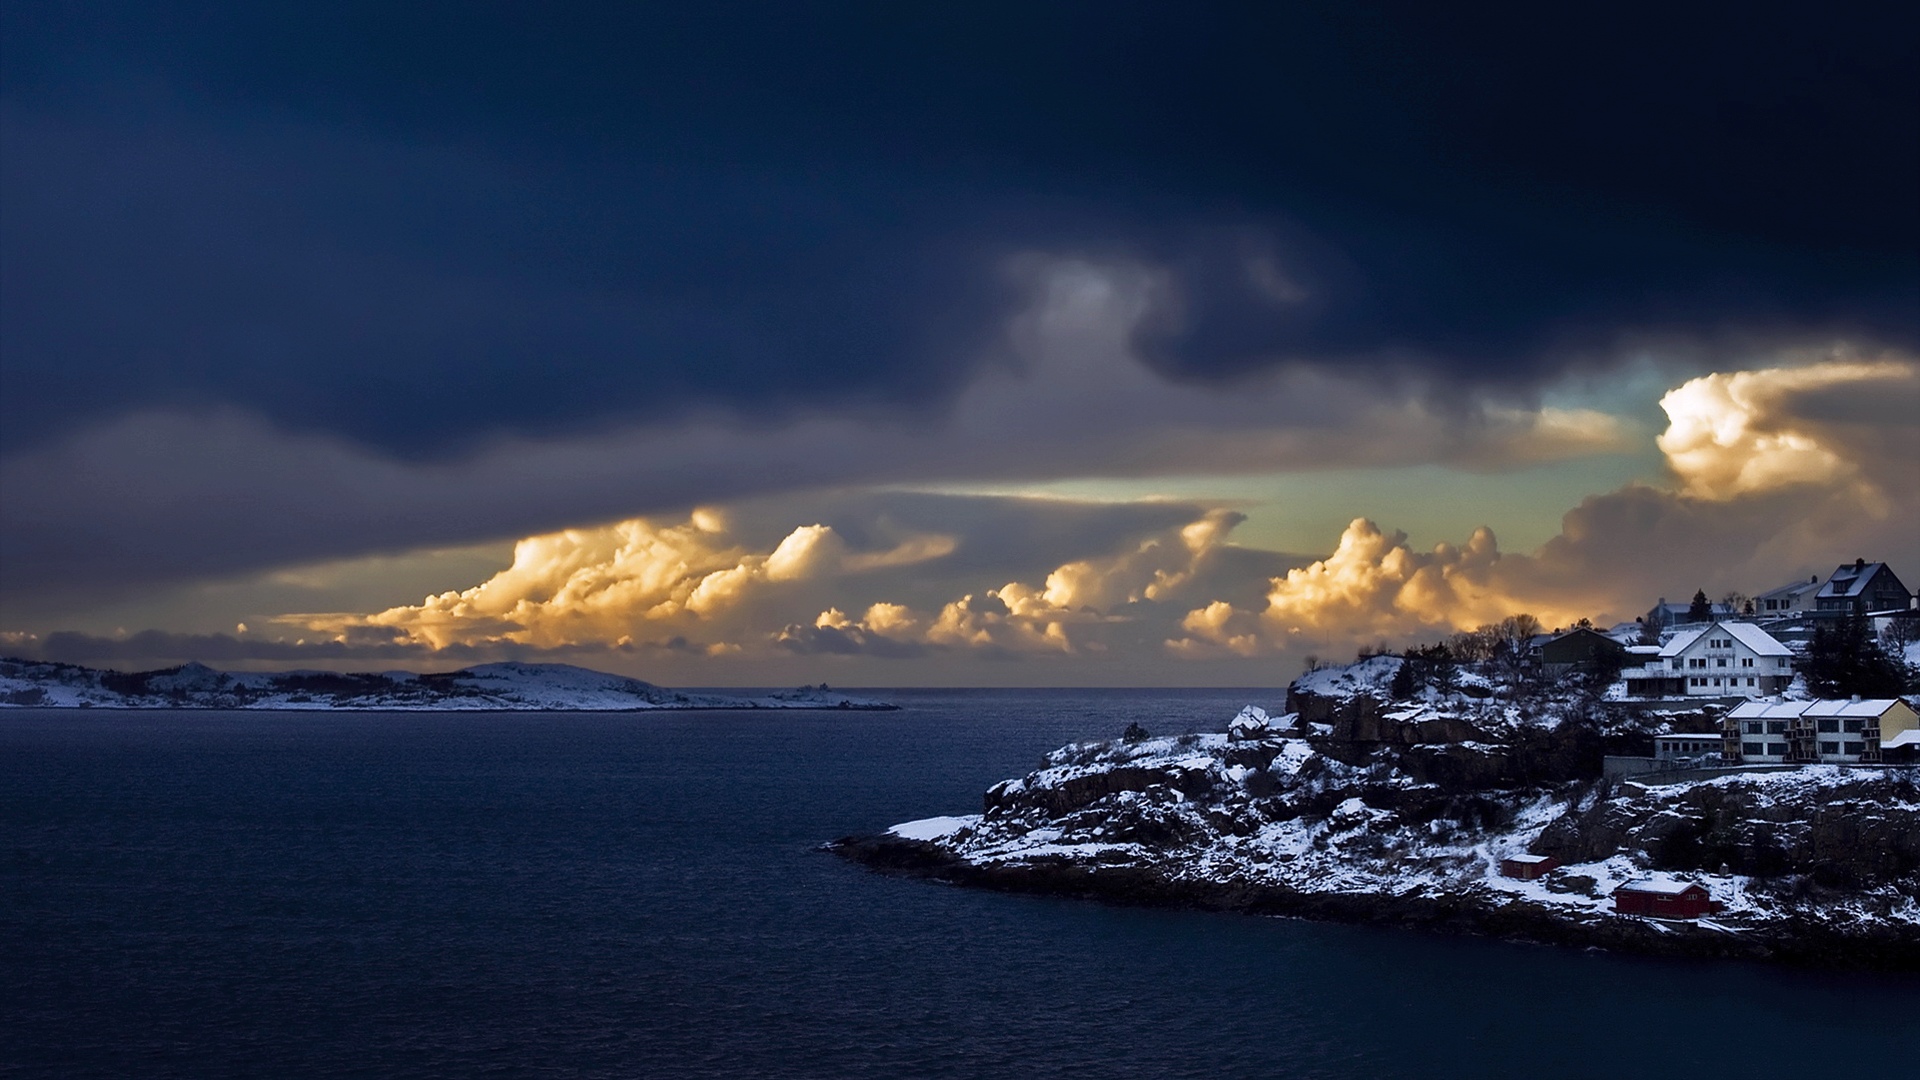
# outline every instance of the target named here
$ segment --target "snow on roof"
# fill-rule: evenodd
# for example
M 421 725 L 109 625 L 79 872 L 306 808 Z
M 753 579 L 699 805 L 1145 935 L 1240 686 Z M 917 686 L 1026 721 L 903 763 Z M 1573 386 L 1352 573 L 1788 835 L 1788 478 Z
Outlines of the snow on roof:
M 1524 854 L 1506 856 L 1505 861 L 1521 864 L 1534 865 L 1550 861 L 1551 857 L 1542 855 Z
M 1746 701 L 1735 706 L 1728 714 L 1730 719 L 1794 719 L 1802 716 L 1876 718 L 1883 716 L 1898 703 L 1900 699 L 1865 699 L 1861 700 L 1817 699 L 1808 700 L 1772 702 L 1761 700 Z
M 1817 598 L 1849 598 L 1859 596 L 1870 582 L 1886 564 L 1878 562 L 1860 564 L 1845 564 L 1839 567 L 1816 594 Z
M 1756 625 L 1750 623 L 1729 621 L 1716 622 L 1702 628 L 1678 632 L 1660 651 L 1661 656 L 1670 657 L 1682 654 L 1707 634 L 1714 631 L 1724 631 L 1751 651 L 1760 656 L 1791 656 L 1792 650 Z
M 1667 657 L 1678 655 L 1704 635 L 1711 626 L 1677 632 L 1660 650 L 1660 656 Z
M 1810 702 L 1805 714 L 1818 717 L 1847 717 L 1876 718 L 1884 715 L 1897 703 L 1897 699 L 1873 699 L 1851 700 L 1824 699 Z
M 1661 647 L 1657 645 L 1637 645 L 1626 645 L 1626 650 L 1630 655 L 1645 656 L 1658 656 L 1661 651 Z
M 1615 892 L 1632 892 L 1668 895 L 1680 895 L 1686 892 L 1700 887 L 1693 883 L 1657 878 L 1647 878 L 1625 883 L 1617 888 Z
M 1729 719 L 1791 719 L 1799 717 L 1810 703 L 1806 701 L 1770 701 L 1755 699 L 1739 703 L 1728 713 Z
M 1820 584 L 1818 580 L 1797 580 L 1791 583 L 1766 591 L 1754 597 L 1755 601 L 1778 598 L 1787 599 L 1795 598 L 1807 592 L 1818 588 Z
M 1653 737 L 1656 742 L 1662 740 L 1683 740 L 1694 741 L 1706 739 L 1717 740 L 1722 736 L 1719 732 L 1710 732 L 1706 733 L 1680 733 L 1658 734 Z
M 1920 729 L 1903 731 L 1890 738 L 1883 738 L 1880 743 L 1881 749 L 1892 749 L 1910 746 L 1920 746 Z
M 1784 656 L 1791 655 L 1791 649 L 1754 624 L 1739 622 L 1718 623 L 1720 628 L 1730 633 L 1743 644 L 1759 655 L 1773 655 Z

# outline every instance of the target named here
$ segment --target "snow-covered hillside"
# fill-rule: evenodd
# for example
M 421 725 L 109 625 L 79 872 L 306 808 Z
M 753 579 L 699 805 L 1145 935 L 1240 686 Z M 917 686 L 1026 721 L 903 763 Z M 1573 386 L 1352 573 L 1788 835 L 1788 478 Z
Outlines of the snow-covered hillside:
M 689 694 L 629 678 L 562 664 L 493 663 L 446 673 L 344 673 L 309 671 L 270 673 L 225 673 L 196 663 L 152 672 L 124 673 L 60 664 L 0 659 L 0 707 L 193 708 L 276 710 L 572 711 L 622 711 L 664 709 L 889 709 L 890 704 L 842 695 L 823 686 L 759 695 Z
M 1315 672 L 1289 699 L 1327 714 L 1324 723 L 1303 712 L 1270 720 L 1251 707 L 1228 723 L 1225 732 L 1076 744 L 1054 751 L 1038 770 L 988 789 L 982 812 L 896 824 L 886 835 L 841 841 L 842 853 L 876 866 L 999 888 L 1412 925 L 1650 951 L 1920 967 L 1920 795 L 1911 771 L 1822 766 L 1665 784 L 1602 781 L 1594 743 L 1626 738 L 1622 727 L 1664 728 L 1677 721 L 1667 714 L 1632 717 L 1611 704 L 1570 699 L 1543 702 L 1553 717 L 1511 724 L 1508 703 L 1392 703 L 1378 697 L 1384 663 L 1342 673 Z M 1670 922 L 1614 913 L 1612 889 L 1634 880 L 1700 883 L 1725 910 L 1698 922 Z M 1526 854 L 1552 856 L 1566 865 L 1543 879 L 1521 881 L 1499 875 L 1501 859 Z

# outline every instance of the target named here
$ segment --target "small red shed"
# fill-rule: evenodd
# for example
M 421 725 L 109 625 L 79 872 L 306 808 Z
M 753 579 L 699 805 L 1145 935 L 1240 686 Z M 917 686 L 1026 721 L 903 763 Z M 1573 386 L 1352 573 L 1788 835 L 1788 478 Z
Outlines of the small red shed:
M 1562 865 L 1561 861 L 1550 856 L 1519 854 L 1502 859 L 1499 869 L 1501 876 L 1524 880 L 1531 880 L 1541 877 Z
M 1707 889 L 1697 884 L 1659 879 L 1645 879 L 1624 884 L 1611 893 L 1617 913 L 1679 919 L 1691 919 L 1718 912 L 1724 905 L 1712 900 Z

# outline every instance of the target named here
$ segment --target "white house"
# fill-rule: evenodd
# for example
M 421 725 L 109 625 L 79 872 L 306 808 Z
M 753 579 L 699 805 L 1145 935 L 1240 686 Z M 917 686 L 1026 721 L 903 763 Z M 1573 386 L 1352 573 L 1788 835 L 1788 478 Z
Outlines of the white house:
M 1723 753 L 1724 743 L 1721 733 L 1707 734 L 1662 734 L 1653 737 L 1655 759 L 1664 763 L 1676 763 L 1695 760 L 1710 754 L 1717 755 Z
M 1731 709 L 1726 719 L 1728 751 L 1737 747 L 1739 759 L 1753 763 L 1880 762 L 1883 748 L 1907 743 L 1920 736 L 1920 715 L 1899 699 L 1856 699 L 1848 700 L 1778 701 L 1745 701 Z
M 1751 623 L 1720 621 L 1679 632 L 1640 666 L 1622 671 L 1629 693 L 1636 696 L 1693 696 L 1758 698 L 1782 692 L 1793 679 L 1792 652 L 1787 646 Z
M 1799 580 L 1762 593 L 1753 597 L 1754 615 L 1763 620 L 1769 620 L 1800 616 L 1815 609 L 1815 594 L 1822 588 L 1818 576 L 1803 580 Z

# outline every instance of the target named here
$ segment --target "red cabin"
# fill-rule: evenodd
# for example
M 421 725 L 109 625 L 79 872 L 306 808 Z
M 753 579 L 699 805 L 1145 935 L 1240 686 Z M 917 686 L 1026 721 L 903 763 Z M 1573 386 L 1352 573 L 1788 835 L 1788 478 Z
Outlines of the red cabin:
M 1522 854 L 1505 858 L 1500 862 L 1499 873 L 1504 877 L 1525 880 L 1532 880 L 1543 876 L 1562 865 L 1561 861 L 1550 856 Z
M 1712 900 L 1707 889 L 1697 884 L 1682 882 L 1650 879 L 1631 882 L 1618 887 L 1612 894 L 1616 913 L 1676 919 L 1692 919 L 1720 911 L 1724 905 Z

